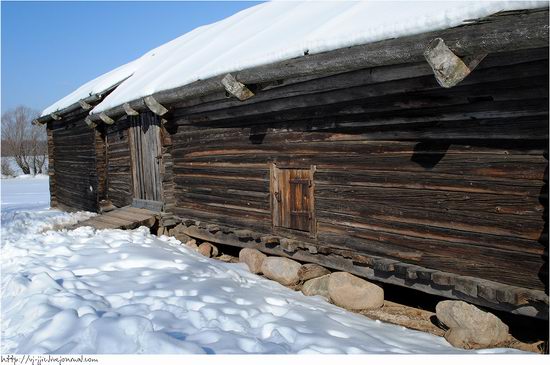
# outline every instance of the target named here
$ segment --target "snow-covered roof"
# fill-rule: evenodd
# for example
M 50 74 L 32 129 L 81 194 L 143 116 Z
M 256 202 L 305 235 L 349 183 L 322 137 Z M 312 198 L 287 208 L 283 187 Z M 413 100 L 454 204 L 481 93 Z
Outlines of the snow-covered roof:
M 119 86 L 91 111 L 92 115 L 142 97 L 222 74 L 311 54 L 393 38 L 450 28 L 471 20 L 487 16 L 501 11 L 547 7 L 547 1 L 373 1 L 352 2 L 348 1 L 302 1 L 298 2 L 274 1 L 249 8 L 218 22 L 197 28 L 149 52 L 137 59 L 89 82 L 43 111 L 43 116 L 68 106 L 87 96 L 105 90 L 123 80 Z

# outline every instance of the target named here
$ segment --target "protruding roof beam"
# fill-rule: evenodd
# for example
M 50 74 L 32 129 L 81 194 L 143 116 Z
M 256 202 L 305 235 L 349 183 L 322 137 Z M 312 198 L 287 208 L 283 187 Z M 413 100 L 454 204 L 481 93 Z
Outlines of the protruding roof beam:
M 467 77 L 473 70 L 483 59 L 488 54 L 484 53 L 469 57 L 468 59 L 464 58 L 464 60 L 459 57 L 445 44 L 444 40 L 440 38 L 435 38 L 428 46 L 424 53 L 424 56 L 431 67 L 438 83 L 443 87 L 448 88 L 455 86 Z M 467 65 L 464 61 L 468 62 Z
M 83 110 L 91 110 L 93 107 L 93 105 L 89 103 L 84 99 L 82 99 L 78 101 Z
M 114 123 L 115 121 L 115 120 L 111 118 L 106 114 L 102 112 L 102 113 L 99 114 L 99 118 L 106 124 L 110 125 Z
M 125 113 L 129 116 L 135 116 L 139 115 L 139 112 L 132 108 L 129 103 L 124 103 L 123 106 Z
M 246 100 L 254 96 L 254 94 L 247 86 L 240 82 L 236 80 L 236 78 L 231 74 L 226 74 L 221 81 L 221 82 L 227 92 L 242 101 Z
M 60 120 L 61 118 L 63 116 L 79 109 L 90 110 L 101 101 L 104 97 L 110 93 L 117 87 L 126 79 L 119 82 L 100 92 L 89 96 L 82 99 L 70 105 L 65 108 L 57 110 L 53 113 L 45 115 L 34 120 L 33 123 L 37 123 L 44 124 L 52 120 Z M 60 119 L 55 119 L 55 117 L 59 117 Z
M 151 95 L 144 98 L 144 101 L 147 107 L 155 114 L 159 116 L 162 116 L 166 114 L 169 110 L 162 105 Z

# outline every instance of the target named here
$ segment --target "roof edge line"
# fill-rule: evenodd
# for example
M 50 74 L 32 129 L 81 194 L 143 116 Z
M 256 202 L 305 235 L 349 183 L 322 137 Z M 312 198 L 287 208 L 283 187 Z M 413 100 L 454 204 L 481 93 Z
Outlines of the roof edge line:
M 316 54 L 310 54 L 290 59 L 253 67 L 232 73 L 238 81 L 244 84 L 255 84 L 275 81 L 292 77 L 300 77 L 357 70 L 358 69 L 412 62 L 425 62 L 424 53 L 432 39 L 442 38 L 450 49 L 457 55 L 462 56 L 483 53 L 491 53 L 532 48 L 547 47 L 549 34 L 548 23 L 548 7 L 529 10 L 515 10 L 496 13 L 459 26 L 402 37 L 388 39 L 366 44 L 342 48 Z M 117 118 L 125 114 L 124 104 L 129 105 L 133 110 L 140 111 L 148 110 L 144 99 L 151 96 L 160 103 L 167 105 L 183 100 L 206 95 L 225 90 L 222 80 L 226 73 L 222 74 L 174 88 L 147 95 L 105 110 L 97 111 L 91 110 L 90 119 L 94 122 L 100 122 L 100 112 L 112 118 Z M 466 31 L 470 32 L 468 38 L 462 37 Z
M 48 114 L 40 117 L 32 121 L 33 124 L 44 124 L 52 120 L 57 120 L 62 119 L 63 115 L 65 115 L 76 110 L 81 109 L 86 110 L 90 110 L 89 106 L 95 106 L 106 96 L 116 89 L 121 84 L 131 76 L 131 74 L 123 79 L 107 88 L 97 93 L 91 95 L 85 98 L 80 99 L 72 104 L 62 109 L 59 109 Z

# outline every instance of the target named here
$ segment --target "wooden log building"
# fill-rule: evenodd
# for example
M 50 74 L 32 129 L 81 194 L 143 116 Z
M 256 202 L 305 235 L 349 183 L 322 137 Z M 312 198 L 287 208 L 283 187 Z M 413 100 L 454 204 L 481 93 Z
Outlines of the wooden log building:
M 48 125 L 51 205 L 60 209 L 98 211 L 102 200 L 119 207 L 132 205 L 161 212 L 160 226 L 173 227 L 179 224 L 187 235 L 225 245 L 257 248 L 262 251 L 349 272 L 381 283 L 389 283 L 531 317 L 548 319 L 548 8 L 505 12 L 457 27 L 314 54 L 221 75 L 150 95 L 93 115 L 89 111 L 118 85 L 36 120 Z

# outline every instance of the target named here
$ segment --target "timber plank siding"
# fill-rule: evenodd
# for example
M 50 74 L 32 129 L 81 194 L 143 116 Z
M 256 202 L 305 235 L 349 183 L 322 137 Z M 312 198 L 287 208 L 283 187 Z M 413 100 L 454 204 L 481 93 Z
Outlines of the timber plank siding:
M 124 207 L 132 203 L 134 189 L 133 184 L 132 157 L 130 152 L 129 133 L 131 122 L 126 118 L 112 125 L 106 126 L 107 153 L 107 167 L 106 171 L 108 184 L 107 185 L 107 197 L 115 207 Z
M 102 154 L 102 138 L 99 131 L 90 128 L 84 123 L 85 112 L 77 111 L 58 121 L 52 121 L 48 123 L 48 153 L 50 161 L 50 193 L 53 206 L 73 210 L 97 211 L 100 197 L 103 193 L 104 185 L 103 178 L 99 178 L 98 170 L 101 174 L 104 163 L 104 158 Z
M 225 97 L 197 104 L 190 102 L 173 109 L 168 120 L 174 129 L 170 139 L 175 203 L 166 207 L 173 215 L 273 235 L 270 171 L 271 164 L 300 169 L 315 167 L 314 212 L 316 219 L 316 236 L 276 232 L 281 238 L 295 238 L 329 248 L 347 249 L 459 275 L 470 276 L 526 288 L 544 290 L 548 279 L 545 275 L 548 196 L 547 186 L 548 96 L 548 52 L 548 48 L 489 55 L 469 77 L 453 89 L 443 89 L 437 83 L 427 65 L 418 63 L 389 66 L 287 82 L 263 91 L 245 102 Z M 300 231 L 308 230 L 303 224 L 296 223 Z

